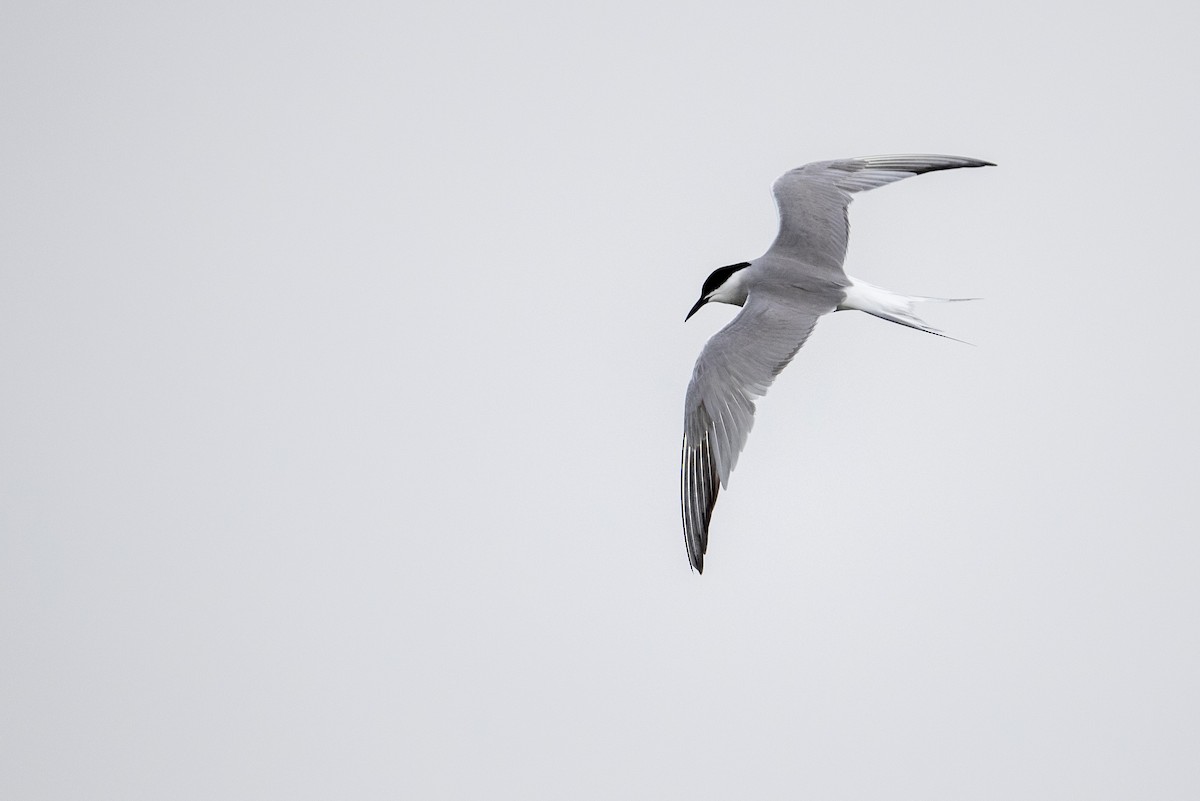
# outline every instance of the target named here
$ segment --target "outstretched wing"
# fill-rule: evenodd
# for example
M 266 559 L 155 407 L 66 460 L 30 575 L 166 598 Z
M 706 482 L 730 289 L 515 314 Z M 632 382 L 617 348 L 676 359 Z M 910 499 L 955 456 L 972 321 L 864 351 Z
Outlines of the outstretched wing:
M 793 297 L 778 297 L 776 293 L 752 292 L 741 312 L 729 324 L 710 339 L 697 360 L 685 399 L 685 426 L 682 451 L 681 501 L 685 542 L 691 566 L 702 574 L 709 524 L 720 487 L 726 486 L 753 424 L 754 400 L 761 397 L 809 336 L 820 316 L 835 309 L 836 299 L 800 292 Z
M 882 155 L 812 163 L 787 172 L 775 182 L 773 189 L 780 216 L 780 232 L 766 255 L 799 260 L 823 277 L 836 279 L 841 276 L 848 240 L 847 209 L 853 193 L 873 189 L 911 176 L 934 171 L 967 167 L 994 166 L 989 162 L 971 158 L 939 155 Z

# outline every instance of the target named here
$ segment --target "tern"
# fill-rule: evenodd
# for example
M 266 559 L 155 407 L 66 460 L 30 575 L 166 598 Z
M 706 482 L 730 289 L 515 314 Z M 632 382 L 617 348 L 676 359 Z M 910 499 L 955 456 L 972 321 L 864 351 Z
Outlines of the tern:
M 719 302 L 743 307 L 732 321 L 709 339 L 697 361 L 686 394 L 681 476 L 682 520 L 690 567 L 702 574 L 712 514 L 720 488 L 726 487 L 753 424 L 756 403 L 805 342 L 821 316 L 834 311 L 857 310 L 925 332 L 942 335 L 915 315 L 913 308 L 917 302 L 950 299 L 904 296 L 848 276 L 842 269 L 848 242 L 848 207 L 854 194 L 927 172 L 996 165 L 974 158 L 937 155 L 883 155 L 811 163 L 785 173 L 772 186 L 780 217 L 779 234 L 765 254 L 755 260 L 722 267 L 710 273 L 686 321 L 708 302 Z

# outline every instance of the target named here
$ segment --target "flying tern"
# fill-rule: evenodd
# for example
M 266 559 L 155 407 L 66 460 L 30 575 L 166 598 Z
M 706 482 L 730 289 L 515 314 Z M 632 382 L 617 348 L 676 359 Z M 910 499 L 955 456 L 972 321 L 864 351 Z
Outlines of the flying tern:
M 858 310 L 906 326 L 941 335 L 914 314 L 914 303 L 942 299 L 900 295 L 849 276 L 842 270 L 848 242 L 848 207 L 854 194 L 927 172 L 969 167 L 995 166 L 985 160 L 941 155 L 882 155 L 811 163 L 785 173 L 772 186 L 780 217 L 779 233 L 767 252 L 755 260 L 717 268 L 704 282 L 700 296 L 685 320 L 710 301 L 742 306 L 735 319 L 708 340 L 697 361 L 686 395 L 681 477 L 682 514 L 686 548 L 692 568 L 702 574 L 712 513 L 720 489 L 726 486 L 752 426 L 756 398 L 761 397 L 808 338 L 821 315 L 840 310 Z

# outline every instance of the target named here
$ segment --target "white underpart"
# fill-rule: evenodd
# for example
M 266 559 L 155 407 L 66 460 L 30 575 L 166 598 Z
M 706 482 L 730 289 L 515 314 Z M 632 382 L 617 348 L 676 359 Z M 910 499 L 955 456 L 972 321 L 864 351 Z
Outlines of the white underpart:
M 915 303 L 926 301 L 946 301 L 951 299 L 946 299 L 903 295 L 875 286 L 847 275 L 851 284 L 845 288 L 845 297 L 836 310 L 859 310 L 878 317 L 927 332 L 937 334 L 941 331 L 928 325 L 914 314 L 913 308 Z

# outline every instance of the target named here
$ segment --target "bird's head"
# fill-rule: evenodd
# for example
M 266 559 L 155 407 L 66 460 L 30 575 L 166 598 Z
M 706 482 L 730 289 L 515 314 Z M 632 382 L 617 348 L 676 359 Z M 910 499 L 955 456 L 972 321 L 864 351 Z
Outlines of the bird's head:
M 743 262 L 737 264 L 721 267 L 713 271 L 704 282 L 700 297 L 685 317 L 685 321 L 693 315 L 704 305 L 709 302 L 721 302 L 740 306 L 744 304 L 747 296 L 747 292 L 743 282 L 744 275 L 741 271 L 750 266 L 750 262 Z

